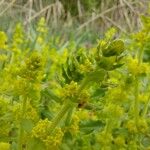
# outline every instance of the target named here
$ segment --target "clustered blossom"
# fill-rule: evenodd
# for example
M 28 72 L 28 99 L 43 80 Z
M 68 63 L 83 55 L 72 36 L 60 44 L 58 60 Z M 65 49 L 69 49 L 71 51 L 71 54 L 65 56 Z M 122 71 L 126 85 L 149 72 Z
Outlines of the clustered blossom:
M 6 32 L 0 31 L 0 49 L 4 49 L 4 51 L 7 47 L 7 43 L 6 45 L 7 39 L 7 37 L 5 33 Z
M 32 130 L 32 137 L 38 138 L 39 139 L 44 142 L 47 149 L 47 150 L 51 148 L 57 148 L 61 143 L 63 136 L 63 131 L 62 133 L 61 128 L 57 127 L 54 132 L 53 134 L 49 134 L 50 126 L 51 122 L 47 119 L 43 120 L 40 120 L 37 124 Z
M 4 32 L 0 31 L 0 99 L 0 150 L 21 149 L 32 149 L 38 146 L 43 150 L 65 150 L 69 149 L 96 150 L 148 150 L 150 146 L 149 138 L 150 132 L 149 105 L 150 97 L 149 74 L 150 76 L 149 60 L 144 61 L 144 52 L 147 47 L 149 48 L 150 39 L 149 18 L 144 24 L 142 30 L 128 39 L 114 39 L 116 31 L 113 27 L 107 32 L 102 40 L 99 40 L 97 46 L 88 49 L 84 48 L 77 48 L 75 41 L 70 41 L 59 50 L 61 45 L 64 41 L 59 37 L 48 36 L 48 30 L 44 18 L 41 18 L 33 35 L 28 36 L 25 32 L 22 25 L 18 24 L 14 30 L 12 37 L 7 36 Z
M 1 142 L 0 143 L 0 149 L 3 150 L 10 150 L 10 144 L 9 143 Z

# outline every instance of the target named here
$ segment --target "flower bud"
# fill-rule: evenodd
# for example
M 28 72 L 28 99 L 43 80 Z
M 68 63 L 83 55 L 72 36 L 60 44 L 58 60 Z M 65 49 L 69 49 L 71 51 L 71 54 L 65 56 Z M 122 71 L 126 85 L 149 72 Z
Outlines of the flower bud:
M 112 42 L 108 45 L 108 47 L 107 48 L 102 50 L 103 56 L 108 57 L 113 56 L 117 56 L 121 54 L 124 50 L 125 49 L 124 44 L 122 40 L 116 40 Z

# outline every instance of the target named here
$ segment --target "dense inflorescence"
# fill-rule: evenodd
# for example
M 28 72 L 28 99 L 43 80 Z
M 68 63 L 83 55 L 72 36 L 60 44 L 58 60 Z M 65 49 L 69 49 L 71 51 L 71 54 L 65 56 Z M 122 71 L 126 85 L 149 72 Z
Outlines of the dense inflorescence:
M 93 150 L 146 150 L 150 149 L 150 125 L 149 112 L 150 88 L 149 84 L 150 80 L 150 55 L 150 18 L 142 16 L 143 26 L 140 32 L 121 38 L 115 39 L 116 31 L 113 27 L 107 31 L 103 39 L 98 40 L 98 44 L 88 49 L 84 47 L 76 47 L 71 40 L 70 43 L 59 50 L 53 44 L 53 37 L 48 37 L 48 29 L 43 18 L 38 23 L 35 33 L 30 32 L 26 34 L 21 24 L 17 25 L 13 33 L 10 37 L 0 30 L 0 123 L 0 150 L 29 150 L 33 149 L 42 150 Z M 59 45 L 59 36 L 56 41 Z

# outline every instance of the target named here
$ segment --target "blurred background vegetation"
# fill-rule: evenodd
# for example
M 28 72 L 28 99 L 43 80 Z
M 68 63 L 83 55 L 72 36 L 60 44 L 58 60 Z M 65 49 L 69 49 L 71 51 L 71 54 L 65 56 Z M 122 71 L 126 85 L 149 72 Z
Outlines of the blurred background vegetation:
M 31 29 L 41 17 L 45 17 L 47 23 L 51 34 L 55 35 L 60 35 L 64 38 L 73 38 L 78 39 L 79 37 L 88 41 L 87 39 L 94 40 L 104 33 L 108 28 L 113 27 L 117 28 L 119 32 L 127 34 L 131 32 L 139 29 L 141 25 L 140 15 L 148 15 L 149 0 L 0 0 L 0 29 L 4 30 L 8 33 L 10 33 L 14 27 L 17 22 L 22 22 L 26 30 Z

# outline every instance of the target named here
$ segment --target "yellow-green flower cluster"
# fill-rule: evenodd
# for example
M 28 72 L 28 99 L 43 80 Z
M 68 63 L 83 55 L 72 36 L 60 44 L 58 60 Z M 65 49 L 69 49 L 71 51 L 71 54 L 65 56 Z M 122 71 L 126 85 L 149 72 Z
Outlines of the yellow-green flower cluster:
M 133 134 L 137 133 L 137 127 L 135 123 L 134 119 L 130 119 L 132 120 L 128 120 L 126 124 L 125 125 L 125 126 L 128 130 L 128 132 Z
M 90 99 L 90 95 L 88 91 L 86 90 L 82 90 L 82 91 L 78 96 L 78 97 L 77 101 L 82 104 L 83 103 L 84 104 L 85 103 L 86 104 Z
M 9 107 L 10 100 L 2 97 L 0 97 L 0 116 L 3 116 L 7 111 L 8 113 Z
M 125 145 L 125 138 L 122 136 L 117 136 L 117 137 L 113 139 L 115 140 L 113 140 L 115 144 L 119 147 L 124 147 Z
M 71 81 L 70 84 L 66 84 L 64 88 L 62 89 L 62 93 L 61 93 L 63 98 L 66 99 L 74 100 L 74 99 L 78 97 L 78 90 L 79 88 L 77 82 Z
M 21 51 L 21 46 L 25 41 L 24 36 L 23 29 L 21 24 L 17 24 L 13 35 L 11 49 L 13 52 L 20 53 Z
M 98 144 L 99 142 L 101 146 L 104 147 L 111 146 L 111 145 L 113 138 L 112 134 L 111 133 L 107 133 L 104 131 L 102 131 L 102 132 L 98 134 L 96 138 L 97 138 Z
M 24 78 L 28 80 L 34 81 L 39 80 L 41 80 L 43 73 L 42 75 L 42 71 L 44 63 L 44 62 L 41 56 L 38 52 L 33 52 L 30 57 L 25 60 L 25 64 L 21 67 L 20 72 L 20 74 L 19 75 Z
M 37 42 L 38 43 L 41 45 L 45 45 L 45 40 L 47 39 L 45 39 L 47 35 L 48 30 L 46 26 L 46 23 L 44 17 L 40 19 L 38 23 L 37 30 L 38 33 Z
M 70 126 L 69 125 L 69 130 L 72 135 L 76 135 L 79 131 L 79 123 L 80 119 L 79 118 L 77 115 L 73 115 L 72 120 L 72 122 Z
M 1 142 L 0 143 L 0 150 L 10 150 L 10 144 L 9 143 Z
M 49 56 L 49 57 L 51 64 L 49 78 L 50 80 L 52 78 L 53 79 L 56 73 L 57 71 L 57 73 L 61 73 L 61 68 L 62 64 L 64 64 L 68 56 L 68 49 L 64 49 L 62 53 L 58 53 L 60 52 L 56 50 L 57 49 L 51 48 L 48 54 Z
M 147 120 L 145 118 L 141 118 L 138 120 L 137 129 L 138 127 L 138 132 L 141 133 L 145 134 L 146 133 L 149 131 L 149 126 Z
M 104 111 L 103 109 L 105 115 L 110 118 L 121 118 L 123 116 L 124 112 L 124 108 L 118 105 L 111 103 L 108 104 L 108 105 L 104 107 Z
M 108 91 L 107 96 L 108 94 L 108 100 L 114 103 L 121 103 L 126 101 L 127 100 L 127 96 L 128 96 L 124 88 L 123 90 L 123 87 L 118 87 L 120 86 L 113 88 L 109 90 Z
M 7 114 L 11 115 L 11 111 L 10 100 L 3 97 L 0 97 L 0 132 L 1 136 L 8 136 L 9 132 L 11 129 L 10 130 L 11 124 L 8 119 L 7 116 L 5 120 L 6 113 Z
M 43 16 L 39 21 L 38 23 L 37 30 L 39 33 L 47 33 L 47 29 L 45 19 Z
M 135 134 L 136 133 L 143 133 L 143 134 L 147 132 L 148 132 L 149 129 L 148 124 L 146 120 L 147 119 L 141 118 L 138 120 L 138 124 L 135 123 L 135 121 L 131 119 L 130 121 L 129 119 L 125 125 L 126 128 L 128 129 L 129 133 Z
M 6 61 L 7 60 L 8 56 L 4 54 L 0 54 L 0 61 Z
M 128 71 L 131 73 L 133 73 L 131 74 L 136 76 L 142 74 L 146 74 L 150 72 L 149 64 L 147 63 L 143 63 L 139 64 L 139 62 L 137 58 L 135 58 L 129 57 L 127 61 L 128 61 L 127 66 L 128 64 Z
M 7 43 L 6 45 L 7 39 L 7 37 L 5 33 L 6 32 L 0 31 L 0 49 L 5 49 L 3 50 L 7 49 Z
M 79 87 L 77 83 L 78 82 L 71 81 L 70 84 L 66 84 L 64 88 L 62 89 L 61 96 L 62 96 L 64 100 L 70 100 L 74 102 L 81 103 L 85 103 L 89 101 L 90 97 L 90 95 L 88 91 L 86 90 L 82 90 L 80 93 L 79 88 Z
M 26 114 L 25 112 L 26 119 L 32 120 L 33 122 L 37 122 L 39 118 L 39 116 L 37 110 L 31 105 L 29 101 L 27 101 L 26 108 Z M 12 110 L 13 116 L 15 121 L 19 121 L 20 120 L 22 116 L 21 115 L 21 104 L 20 103 L 16 103 L 16 105 L 15 103 Z
M 138 99 L 140 102 L 145 103 L 149 100 L 149 93 L 141 93 L 140 95 L 139 93 Z
M 109 40 L 112 38 L 114 38 L 112 37 L 116 34 L 117 30 L 115 28 L 111 28 L 105 33 L 105 37 L 108 41 Z
M 90 72 L 94 70 L 94 66 L 93 65 L 90 61 L 89 59 L 86 59 L 83 64 L 79 64 L 79 68 L 78 68 L 81 73 L 86 73 Z
M 133 35 L 133 37 L 136 41 L 138 47 L 139 46 L 141 49 L 144 45 L 144 43 L 145 45 L 147 41 L 148 43 L 149 37 L 147 31 L 145 33 L 145 30 L 143 30 Z M 148 30 L 148 32 L 149 32 L 149 31 Z
M 54 134 L 52 135 L 46 136 L 48 137 L 44 140 L 42 141 L 45 143 L 47 150 L 53 149 L 57 149 L 61 143 L 62 141 L 63 135 L 64 135 L 60 128 L 56 128 Z
M 63 136 L 63 131 L 62 133 L 61 128 L 57 127 L 52 134 L 49 134 L 49 133 L 51 122 L 47 119 L 43 120 L 40 120 L 37 124 L 32 130 L 32 137 L 40 139 L 43 143 L 44 142 L 47 148 L 47 150 L 51 149 L 52 148 L 57 148 L 61 143 Z

